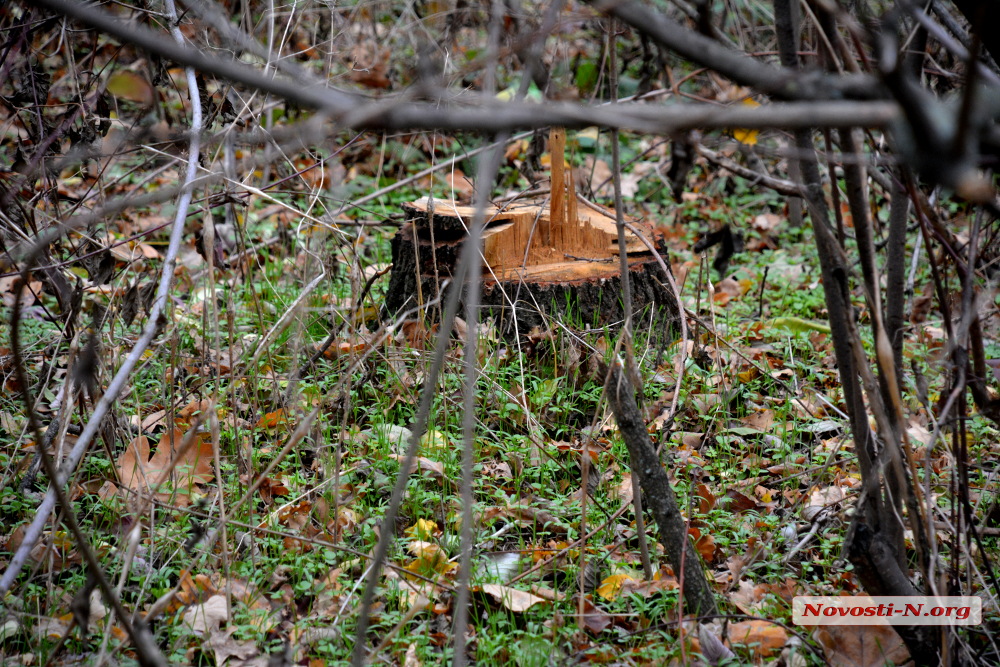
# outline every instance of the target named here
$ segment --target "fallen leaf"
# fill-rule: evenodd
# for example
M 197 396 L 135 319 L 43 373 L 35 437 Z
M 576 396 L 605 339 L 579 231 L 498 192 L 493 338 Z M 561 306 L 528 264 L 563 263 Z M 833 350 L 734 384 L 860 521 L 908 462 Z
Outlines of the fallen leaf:
M 211 597 L 203 603 L 191 607 L 184 613 L 182 620 L 195 634 L 203 635 L 219 628 L 222 622 L 228 619 L 228 608 L 225 596 L 221 595 L 216 595 Z
M 443 449 L 449 447 L 450 443 L 448 436 L 443 432 L 435 430 L 428 430 L 420 440 L 420 446 L 429 449 Z
M 241 661 L 257 656 L 260 652 L 255 641 L 251 640 L 237 641 L 232 636 L 237 628 L 230 628 L 225 630 L 219 629 L 213 630 L 207 643 L 213 649 L 216 665 L 225 665 L 230 658 L 235 658 Z
M 692 526 L 688 529 L 688 533 L 695 541 L 694 545 L 699 554 L 708 564 L 714 563 L 721 552 L 716 545 L 712 536 L 707 533 L 702 534 L 698 528 Z
M 588 631 L 594 634 L 598 634 L 610 627 L 613 621 L 612 617 L 588 600 L 584 598 L 583 603 L 583 615 L 581 621 L 582 626 Z
M 696 495 L 699 500 L 699 514 L 706 514 L 716 506 L 717 500 L 707 485 L 703 483 L 699 483 L 696 488 Z
M 471 202 L 474 194 L 474 185 L 471 181 L 461 170 L 455 168 L 444 175 L 446 186 L 452 199 L 464 203 Z
M 845 495 L 843 488 L 839 486 L 831 486 L 824 489 L 819 489 L 810 494 L 808 506 L 821 507 L 825 507 L 844 501 Z
M 765 327 L 769 329 L 783 329 L 795 333 L 813 331 L 829 334 L 831 330 L 828 324 L 820 321 L 807 320 L 795 317 L 777 317 L 765 322 Z
M 732 132 L 734 138 L 739 142 L 745 145 L 756 145 L 758 140 L 759 131 L 755 129 L 734 128 Z M 758 107 L 761 105 L 750 97 L 741 100 L 742 105 L 750 107 Z
M 407 564 L 404 569 L 412 573 L 426 577 L 433 577 L 439 574 L 448 574 L 458 569 L 458 564 L 450 561 L 442 548 L 437 544 L 420 540 L 416 540 L 408 543 L 407 548 L 411 555 L 415 556 L 414 560 Z
M 753 583 L 743 578 L 739 583 L 738 589 L 729 593 L 729 598 L 732 603 L 744 613 L 750 615 L 756 615 L 759 610 L 757 605 L 763 597 L 764 592 L 761 588 L 755 587 Z
M 34 623 L 34 630 L 37 637 L 44 639 L 53 639 L 58 640 L 69 632 L 73 619 L 72 614 L 66 614 L 57 618 L 47 617 L 37 618 Z
M 765 213 L 756 216 L 752 224 L 753 228 L 757 231 L 763 233 L 767 233 L 776 229 L 784 220 L 781 216 L 771 213 Z
M 422 667 L 422 662 L 417 657 L 417 643 L 411 643 L 408 647 L 402 662 L 403 667 Z
M 379 89 L 387 89 L 392 85 L 387 75 L 391 52 L 388 47 L 380 47 L 372 39 L 355 45 L 352 51 L 352 60 L 350 74 L 351 80 L 365 87 Z
M 173 490 L 179 492 L 174 501 L 185 507 L 190 501 L 190 493 L 195 485 L 209 482 L 214 477 L 212 444 L 205 434 L 190 434 L 194 441 L 181 454 L 171 468 L 172 461 L 181 448 L 187 434 L 177 428 L 162 434 L 154 454 L 150 456 L 150 444 L 146 436 L 139 436 L 133 440 L 119 458 L 117 468 L 120 482 L 131 491 L 146 491 L 171 481 Z M 101 491 L 102 497 L 109 497 L 118 491 L 117 487 L 110 485 Z M 156 494 L 157 499 L 165 501 L 171 499 L 172 493 L 161 492 Z
M 713 301 L 720 306 L 726 305 L 730 300 L 742 296 L 743 292 L 742 287 L 738 281 L 731 277 L 728 277 L 714 284 L 714 292 Z
M 729 625 L 729 638 L 731 643 L 748 646 L 756 656 L 767 658 L 780 651 L 788 639 L 787 633 L 783 627 L 770 622 L 758 620 L 751 620 Z
M 423 472 L 427 473 L 433 478 L 439 480 L 444 479 L 444 464 L 441 462 L 433 461 L 425 457 L 415 457 L 408 473 L 411 474 L 418 469 Z M 405 460 L 405 456 L 390 454 L 389 457 L 396 460 L 401 463 Z
M 515 612 L 523 612 L 536 604 L 549 602 L 546 599 L 528 592 L 497 584 L 483 584 L 480 589 L 508 610 Z
M 614 574 L 604 579 L 596 590 L 597 594 L 606 600 L 613 600 L 618 597 L 623 588 L 624 582 L 632 582 L 637 580 L 627 574 Z
M 774 422 L 774 412 L 769 409 L 762 409 L 740 420 L 746 426 L 761 432 L 765 432 L 769 431 Z
M 750 511 L 761 511 L 761 505 L 751 498 L 731 488 L 726 494 L 726 507 L 731 511 L 737 514 L 744 513 Z
M 415 538 L 419 540 L 429 540 L 435 537 L 440 537 L 442 533 L 435 521 L 424 519 L 418 519 L 415 524 L 407 528 L 403 533 L 408 537 Z
M 277 410 L 266 414 L 259 419 L 255 426 L 256 428 L 271 429 L 275 429 L 283 425 L 287 426 L 289 421 L 284 409 L 279 409 Z
M 818 627 L 813 635 L 823 647 L 826 657 L 831 667 L 881 667 L 887 663 L 900 665 L 908 661 L 910 657 L 905 645 L 892 626 L 886 625 L 854 626 L 840 625 Z
M 710 626 L 703 624 L 699 624 L 698 629 L 698 634 L 700 651 L 712 665 L 716 665 L 725 660 L 729 660 L 736 657 L 734 653 L 725 645 Z
M 138 103 L 144 106 L 151 106 L 155 100 L 155 92 L 151 84 L 141 74 L 127 70 L 122 70 L 115 73 L 108 79 L 107 90 L 118 98 Z

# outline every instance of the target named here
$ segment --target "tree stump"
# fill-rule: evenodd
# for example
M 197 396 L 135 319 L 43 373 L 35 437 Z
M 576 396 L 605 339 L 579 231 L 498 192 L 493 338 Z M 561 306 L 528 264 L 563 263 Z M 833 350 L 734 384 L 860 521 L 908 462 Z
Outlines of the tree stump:
M 617 230 L 613 212 L 577 197 L 572 172 L 563 165 L 564 133 L 554 129 L 551 144 L 553 185 L 550 197 L 515 201 L 508 205 L 487 207 L 483 246 L 482 306 L 495 317 L 503 334 L 526 334 L 536 327 L 545 328 L 550 317 L 575 330 L 621 326 L 624 314 Z M 390 315 L 421 307 L 442 297 L 442 287 L 461 288 L 450 283 L 475 210 L 448 200 L 421 199 L 403 206 L 407 219 L 392 241 L 392 273 L 385 306 Z M 635 330 L 651 325 L 662 331 L 676 325 L 678 314 L 674 297 L 662 268 L 640 238 L 627 230 L 626 235 Z M 651 223 L 630 223 L 655 245 L 659 239 Z M 438 313 L 443 307 L 443 298 L 437 305 Z

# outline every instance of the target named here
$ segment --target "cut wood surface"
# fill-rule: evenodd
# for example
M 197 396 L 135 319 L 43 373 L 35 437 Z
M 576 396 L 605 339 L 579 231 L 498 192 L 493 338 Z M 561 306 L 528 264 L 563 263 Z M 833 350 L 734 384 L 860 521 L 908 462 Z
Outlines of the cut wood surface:
M 502 206 L 487 206 L 483 248 L 483 305 L 500 315 L 505 324 L 524 331 L 542 324 L 545 315 L 575 319 L 586 327 L 618 324 L 624 315 L 622 297 L 617 228 L 613 211 L 578 198 L 571 170 L 563 159 L 564 133 L 555 129 L 550 140 L 552 160 L 552 186 L 549 196 L 512 201 Z M 425 198 L 403 205 L 407 220 L 393 241 L 393 273 L 386 304 L 390 313 L 428 303 L 437 298 L 443 281 L 451 277 L 476 208 L 448 200 Z M 676 308 L 661 269 L 642 239 L 629 230 L 625 237 L 636 312 L 653 305 L 670 319 L 676 318 Z M 659 239 L 655 227 L 650 222 L 632 221 L 632 225 L 654 244 Z
M 536 199 L 516 202 L 503 208 L 491 207 L 486 211 L 487 224 L 484 234 L 484 257 L 486 264 L 494 270 L 517 267 L 557 263 L 582 258 L 612 261 L 619 253 L 615 222 L 613 212 L 601 213 L 596 208 L 574 207 L 575 222 L 553 224 L 551 209 L 545 199 Z M 458 205 L 450 200 L 434 200 L 424 198 L 403 206 L 410 220 L 418 223 L 419 228 L 432 225 L 436 237 L 443 240 L 452 235 L 463 236 L 474 215 L 474 207 Z M 648 254 L 648 248 L 633 232 L 627 232 L 627 254 Z M 651 223 L 633 222 L 648 238 L 654 238 L 655 231 Z M 550 241 L 546 241 L 546 231 L 550 232 Z

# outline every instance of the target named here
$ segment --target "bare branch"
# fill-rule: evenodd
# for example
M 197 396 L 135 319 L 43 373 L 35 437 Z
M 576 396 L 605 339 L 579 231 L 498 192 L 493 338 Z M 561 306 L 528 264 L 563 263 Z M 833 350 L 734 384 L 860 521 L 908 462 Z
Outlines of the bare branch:
M 192 110 L 191 133 L 188 155 L 188 167 L 161 272 L 159 286 L 145 328 L 135 345 L 126 357 L 96 406 L 86 426 L 64 462 L 59 479 L 50 479 L 50 486 L 31 523 L 25 531 L 23 542 L 0 579 L 0 597 L 6 594 L 14 583 L 56 505 L 57 497 L 56 487 L 62 487 L 79 464 L 101 426 L 104 418 L 123 390 L 133 369 L 160 329 L 174 275 L 174 269 L 184 232 L 184 224 L 192 197 L 193 187 L 197 174 L 202 126 L 202 112 L 199 89 L 194 69 L 188 68 L 186 72 Z M 35 251 L 22 270 L 22 280 L 26 283 L 31 268 L 40 255 Z M 35 249 L 45 248 L 36 244 Z
M 81 21 L 163 57 L 331 115 L 343 127 L 363 129 L 431 129 L 500 132 L 552 126 L 579 128 L 595 125 L 659 134 L 697 128 L 823 127 L 828 126 L 886 127 L 900 117 L 897 106 L 889 102 L 843 101 L 845 97 L 876 99 L 875 93 L 849 95 L 856 82 L 848 76 L 850 85 L 840 85 L 830 76 L 812 83 L 800 77 L 789 79 L 789 73 L 739 56 L 749 71 L 740 80 L 787 99 L 832 100 L 820 104 L 806 102 L 761 108 L 676 105 L 666 106 L 631 103 L 614 106 L 592 106 L 561 103 L 534 104 L 523 102 L 500 103 L 495 97 L 464 93 L 460 99 L 464 106 L 453 105 L 448 107 L 405 98 L 369 103 L 358 97 L 322 86 L 306 86 L 286 78 L 269 77 L 248 66 L 204 54 L 188 46 L 180 47 L 146 27 L 131 25 L 95 7 L 66 0 L 30 0 L 38 4 Z M 730 57 L 736 57 L 728 50 L 707 39 L 712 54 L 721 49 Z M 794 95 L 788 92 L 800 89 L 814 93 Z M 656 25 L 668 19 L 648 17 Z M 695 52 L 706 45 L 698 41 Z
M 586 0 L 596 8 L 615 17 L 665 47 L 693 62 L 715 70 L 742 85 L 749 86 L 782 99 L 886 99 L 887 93 L 876 79 L 868 75 L 851 75 L 833 76 L 821 73 L 801 73 L 791 69 L 768 65 L 724 46 L 705 36 L 685 28 L 664 15 L 634 1 L 608 0 Z

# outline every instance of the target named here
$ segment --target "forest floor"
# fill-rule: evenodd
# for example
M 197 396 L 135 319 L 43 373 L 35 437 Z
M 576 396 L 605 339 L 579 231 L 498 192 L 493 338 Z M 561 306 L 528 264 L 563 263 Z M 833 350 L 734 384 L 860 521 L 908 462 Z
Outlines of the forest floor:
M 358 604 L 376 542 L 386 529 L 396 534 L 379 580 L 368 638 L 382 660 L 401 665 L 442 664 L 452 653 L 461 516 L 464 321 L 450 342 L 396 525 L 382 522 L 420 400 L 438 330 L 429 318 L 396 323 L 382 311 L 393 238 L 405 203 L 426 196 L 469 201 L 474 158 L 421 177 L 422 171 L 483 144 L 482 137 L 418 133 L 338 135 L 322 149 L 288 153 L 257 164 L 236 150 L 240 185 L 198 190 L 187 225 L 163 326 L 112 408 L 111 419 L 68 486 L 75 514 L 127 609 L 144 612 L 166 657 L 177 664 L 264 665 L 274 653 L 313 667 L 344 662 L 354 647 Z M 615 355 L 616 333 L 587 323 L 554 320 L 513 340 L 482 323 L 476 401 L 474 562 L 468 651 L 478 664 L 681 664 L 700 654 L 718 657 L 721 639 L 740 663 L 867 664 L 905 659 L 905 646 L 887 626 L 802 628 L 790 621 L 793 596 L 857 594 L 860 586 L 841 550 L 861 481 L 831 347 L 818 262 L 810 228 L 791 220 L 794 203 L 697 158 L 676 199 L 669 176 L 670 141 L 623 134 L 623 192 L 628 216 L 653 222 L 661 233 L 688 318 L 688 337 L 636 322 L 636 357 L 643 382 L 642 407 L 724 615 L 702 626 L 683 620 L 676 573 L 664 564 L 652 516 L 645 517 L 653 576 L 644 575 L 627 454 L 603 393 L 603 365 Z M 73 445 L 96 401 L 141 332 L 159 274 L 176 201 L 166 197 L 69 233 L 49 253 L 78 293 L 76 328 L 66 328 L 51 283 L 34 275 L 15 316 L 16 275 L 0 263 L 0 319 L 19 322 L 20 358 L 5 325 L 0 338 L 0 570 L 9 563 L 48 485 L 24 402 L 28 396 L 42 429 L 66 415 L 64 432 L 50 449 L 57 458 Z M 0 659 L 6 664 L 129 664 L 134 659 L 121 625 L 88 580 L 80 548 L 64 526 L 52 522 L 7 599 L 0 627 Z M 955 463 L 951 452 L 933 441 L 934 409 L 945 386 L 940 364 L 945 322 L 930 306 L 928 265 L 916 259 L 910 277 L 914 293 L 906 345 L 909 433 L 929 489 L 946 497 Z M 108 198 L 154 193 L 184 180 L 175 144 L 169 143 L 62 170 L 23 186 L 18 196 L 46 215 L 65 214 Z M 609 135 L 591 130 L 569 133 L 568 158 L 585 197 L 612 205 Z M 997 428 L 975 415 L 967 425 L 975 506 L 985 512 L 994 502 L 987 475 L 1000 461 Z M 549 155 L 524 137 L 509 142 L 493 195 L 498 198 L 538 187 L 525 177 L 533 160 L 543 182 Z M 715 134 L 706 145 L 741 164 L 774 157 L 787 140 L 780 132 Z M 123 76 L 115 85 L 117 119 L 104 141 L 110 146 L 125 121 L 140 121 L 148 82 Z M 713 265 L 719 247 L 695 251 L 711 232 L 739 236 L 734 253 Z M 991 358 L 1000 358 L 994 304 L 988 304 L 984 327 Z M 9 114 L 1 150 L 14 161 L 19 120 Z M 955 205 L 944 223 L 958 235 L 967 228 L 969 211 Z M 170 89 L 167 103 L 178 116 L 185 110 L 182 93 Z M 853 296 L 859 323 L 870 321 L 860 291 Z M 293 122 L 295 112 L 271 109 L 273 123 Z M 205 167 L 223 169 L 221 151 L 205 157 Z M 961 546 L 942 531 L 942 554 Z M 216 244 L 210 265 L 205 247 L 209 228 Z M 990 532 L 985 547 L 997 555 L 997 532 Z M 703 95 L 732 95 L 717 83 Z

